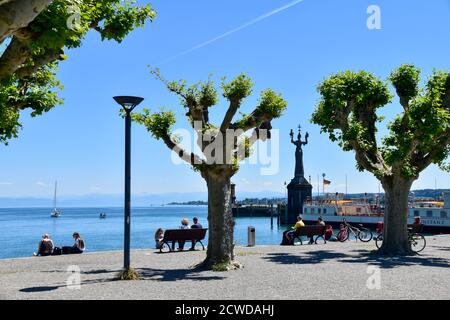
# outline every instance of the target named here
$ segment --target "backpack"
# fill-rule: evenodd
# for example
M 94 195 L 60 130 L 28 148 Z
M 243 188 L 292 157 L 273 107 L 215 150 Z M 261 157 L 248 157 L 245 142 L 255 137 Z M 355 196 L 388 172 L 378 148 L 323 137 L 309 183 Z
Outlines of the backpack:
M 52 256 L 53 255 L 62 255 L 62 249 L 59 247 L 55 247 L 53 250 Z

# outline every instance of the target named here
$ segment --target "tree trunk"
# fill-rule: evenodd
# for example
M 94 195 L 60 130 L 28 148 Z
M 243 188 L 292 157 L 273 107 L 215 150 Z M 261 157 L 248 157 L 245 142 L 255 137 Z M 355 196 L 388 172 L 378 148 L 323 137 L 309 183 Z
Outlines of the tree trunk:
M 220 176 L 216 174 L 206 174 L 204 176 L 207 183 L 208 193 L 208 214 L 209 236 L 206 259 L 203 264 L 205 267 L 210 268 L 216 264 L 230 265 L 234 258 L 233 250 L 234 246 L 233 230 L 234 228 L 234 220 L 232 215 L 231 198 L 231 185 L 229 176 Z
M 414 180 L 410 179 L 406 179 L 402 177 L 393 175 L 394 176 L 384 180 L 382 183 L 385 191 L 385 206 L 383 239 L 383 243 L 380 249 L 380 253 L 388 255 L 405 255 L 412 254 L 411 246 L 408 240 L 407 221 L 409 208 L 408 207 L 408 198 L 411 186 Z
M 24 28 L 36 18 L 47 6 L 52 0 L 15 0 L 7 2 L 2 1 L 0 13 L 0 44 L 7 37 L 11 35 L 19 29 Z

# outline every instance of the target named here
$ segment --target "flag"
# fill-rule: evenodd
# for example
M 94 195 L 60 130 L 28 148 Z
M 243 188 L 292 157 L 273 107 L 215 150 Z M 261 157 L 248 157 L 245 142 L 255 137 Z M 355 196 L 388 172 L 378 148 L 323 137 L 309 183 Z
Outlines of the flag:
M 323 184 L 326 185 L 330 185 L 331 183 L 331 181 L 329 180 L 323 179 Z

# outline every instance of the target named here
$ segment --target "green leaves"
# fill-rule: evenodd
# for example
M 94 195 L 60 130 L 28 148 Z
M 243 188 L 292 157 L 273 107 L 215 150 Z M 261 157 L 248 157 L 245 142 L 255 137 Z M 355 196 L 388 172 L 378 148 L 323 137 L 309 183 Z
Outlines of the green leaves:
M 144 26 L 146 21 L 152 21 L 156 14 L 149 4 L 144 6 L 134 5 L 135 1 L 125 0 L 54 0 L 26 27 L 19 31 L 20 37 L 15 36 L 11 42 L 16 45 L 17 50 L 7 55 L 3 54 L 0 58 L 0 64 L 3 68 L 0 73 L 0 142 L 5 142 L 12 137 L 16 137 L 21 126 L 19 122 L 20 111 L 28 108 L 32 109 L 31 116 L 37 116 L 52 109 L 63 101 L 58 98 L 58 91 L 63 88 L 55 78 L 55 72 L 59 62 L 66 59 L 63 49 L 80 47 L 85 36 L 91 29 L 100 33 L 102 40 L 112 40 L 120 42 L 135 28 Z
M 176 120 L 174 113 L 171 111 L 166 111 L 163 109 L 156 113 L 152 113 L 147 109 L 143 109 L 142 113 L 134 114 L 132 116 L 134 121 L 140 124 L 144 125 L 154 138 L 159 139 L 169 135 L 172 127 L 175 124 Z
M 389 79 L 392 83 L 396 90 L 397 94 L 401 100 L 401 104 L 404 105 L 419 94 L 419 80 L 420 70 L 413 65 L 408 64 L 404 64 L 390 74 Z
M 393 71 L 389 77 L 399 96 L 404 112 L 400 114 L 388 125 L 389 135 L 382 139 L 382 145 L 378 147 L 376 136 L 377 129 L 376 124 L 380 119 L 376 113 L 378 108 L 382 107 L 391 101 L 392 96 L 389 92 L 387 83 L 364 71 L 356 72 L 347 71 L 333 75 L 326 79 L 317 87 L 321 96 L 315 111 L 312 116 L 312 122 L 321 126 L 321 131 L 329 134 L 330 140 L 335 141 L 346 151 L 354 150 L 357 155 L 358 168 L 372 171 L 379 179 L 396 172 L 407 178 L 417 178 L 420 172 L 430 164 L 435 163 L 444 168 L 448 167 L 443 163 L 450 154 L 450 73 L 441 71 L 434 71 L 427 83 L 422 95 L 419 85 L 420 70 L 412 65 L 405 64 Z
M 256 108 L 263 113 L 268 115 L 272 118 L 277 118 L 281 116 L 287 107 L 287 102 L 282 98 L 281 94 L 277 94 L 271 89 L 266 89 L 261 93 L 261 97 L 259 100 L 259 106 Z
M 252 94 L 253 83 L 252 80 L 243 73 L 242 73 L 229 83 L 225 83 L 225 78 L 222 79 L 221 87 L 223 91 L 223 96 L 231 101 L 240 101 L 244 99 Z

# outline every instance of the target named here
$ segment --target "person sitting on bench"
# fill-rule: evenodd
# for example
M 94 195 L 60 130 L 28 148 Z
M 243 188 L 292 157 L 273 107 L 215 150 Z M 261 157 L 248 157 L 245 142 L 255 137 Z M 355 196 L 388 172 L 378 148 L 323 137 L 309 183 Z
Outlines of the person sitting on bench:
M 305 227 L 305 225 L 303 221 L 301 216 L 300 215 L 297 217 L 297 221 L 296 224 L 291 228 L 294 230 L 288 230 L 283 233 L 283 240 L 286 239 L 286 241 L 283 241 L 282 244 L 293 244 L 293 240 L 296 232 L 297 230 L 303 227 Z
M 325 222 L 324 222 L 322 217 L 319 217 L 317 222 L 316 225 L 321 226 L 325 226 Z M 313 244 L 315 242 L 313 238 L 315 237 L 311 236 L 310 239 L 309 244 Z
M 53 241 L 50 238 L 48 234 L 44 234 L 42 237 L 42 239 L 39 243 L 38 247 L 38 251 L 34 253 L 34 256 L 47 256 L 52 255 L 54 247 Z
M 160 249 L 161 248 L 163 244 L 164 234 L 164 230 L 162 228 L 158 228 L 155 233 L 154 237 L 155 239 L 155 243 L 156 249 Z
M 180 229 L 190 229 L 189 222 L 190 221 L 186 218 L 184 218 L 183 220 L 182 218 Z M 178 241 L 179 248 L 177 249 L 180 250 L 180 251 L 184 249 L 185 241 Z M 174 243 L 173 246 L 174 248 Z
M 189 227 L 192 229 L 199 229 L 203 228 L 201 224 L 198 222 L 198 218 L 196 217 L 193 218 L 193 224 Z M 188 250 L 195 250 L 195 246 L 196 240 L 192 240 L 192 244 L 190 249 Z

